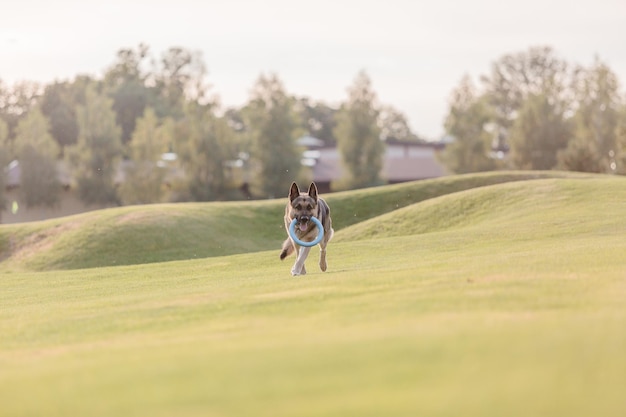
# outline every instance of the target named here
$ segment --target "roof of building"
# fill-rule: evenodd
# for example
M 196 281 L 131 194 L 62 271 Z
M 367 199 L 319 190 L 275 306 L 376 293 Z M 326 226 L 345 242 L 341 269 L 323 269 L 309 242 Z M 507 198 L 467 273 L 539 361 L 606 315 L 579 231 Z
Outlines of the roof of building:
M 439 177 L 446 174 L 444 166 L 437 160 L 436 151 L 443 147 L 439 144 L 427 144 L 414 142 L 406 143 L 393 142 L 388 144 L 383 163 L 382 177 L 389 182 L 399 182 Z M 313 168 L 313 179 L 318 182 L 329 182 L 341 178 L 344 174 L 344 169 L 339 152 L 334 148 L 325 150 L 317 160 Z M 407 147 L 424 151 L 411 152 L 393 151 Z

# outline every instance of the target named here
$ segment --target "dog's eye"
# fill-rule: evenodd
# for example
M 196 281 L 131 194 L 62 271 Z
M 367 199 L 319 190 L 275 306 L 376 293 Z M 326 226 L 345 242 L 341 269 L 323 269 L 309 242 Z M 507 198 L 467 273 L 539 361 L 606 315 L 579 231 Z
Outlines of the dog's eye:
M 313 206 L 312 208 L 312 205 L 308 204 L 310 205 L 307 205 L 307 210 L 312 210 Z
M 302 208 L 301 204 L 299 204 L 295 206 L 296 210 L 301 210 Z

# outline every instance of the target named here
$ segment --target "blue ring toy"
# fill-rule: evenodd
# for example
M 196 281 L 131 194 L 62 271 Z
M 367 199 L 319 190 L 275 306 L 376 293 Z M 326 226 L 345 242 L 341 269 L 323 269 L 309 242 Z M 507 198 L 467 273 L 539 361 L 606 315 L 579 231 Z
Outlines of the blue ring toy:
M 310 242 L 306 242 L 298 239 L 295 233 L 295 226 L 298 220 L 293 219 L 289 227 L 289 234 L 295 243 L 301 246 L 310 247 L 317 245 L 323 238 L 324 234 L 323 226 L 319 220 L 315 217 L 311 217 L 310 220 L 314 222 L 318 228 L 319 232 L 317 236 L 314 240 Z

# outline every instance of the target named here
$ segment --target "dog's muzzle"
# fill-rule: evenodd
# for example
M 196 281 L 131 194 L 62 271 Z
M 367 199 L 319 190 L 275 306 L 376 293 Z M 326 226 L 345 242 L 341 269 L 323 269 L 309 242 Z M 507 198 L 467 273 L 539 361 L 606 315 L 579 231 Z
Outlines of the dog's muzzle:
M 300 230 L 304 232 L 305 231 L 307 230 L 309 221 L 311 219 L 307 216 L 301 216 L 298 220 L 298 226 Z

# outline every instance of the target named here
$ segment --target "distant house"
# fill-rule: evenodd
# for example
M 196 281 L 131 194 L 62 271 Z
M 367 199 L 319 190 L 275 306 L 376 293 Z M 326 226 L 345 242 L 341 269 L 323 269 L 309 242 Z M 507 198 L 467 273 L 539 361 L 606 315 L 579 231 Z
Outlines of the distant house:
M 382 176 L 390 184 L 439 177 L 446 174 L 444 166 L 438 161 L 436 154 L 446 146 L 442 143 L 430 143 L 410 141 L 388 140 L 386 143 Z M 312 177 L 321 192 L 330 192 L 332 182 L 343 177 L 344 171 L 340 153 L 335 145 L 327 145 L 320 141 L 316 143 L 309 139 L 306 146 L 308 150 L 304 152 L 303 164 L 312 168 Z
M 76 214 L 92 210 L 108 207 L 103 205 L 86 206 L 78 197 L 76 191 L 72 186 L 72 181 L 67 164 L 63 161 L 57 161 L 57 178 L 62 187 L 58 203 L 52 206 L 43 206 L 27 207 L 22 198 L 20 190 L 21 168 L 19 161 L 13 160 L 5 169 L 6 179 L 5 188 L 5 198 L 8 203 L 4 211 L 0 211 L 0 223 L 8 224 L 42 220 Z

